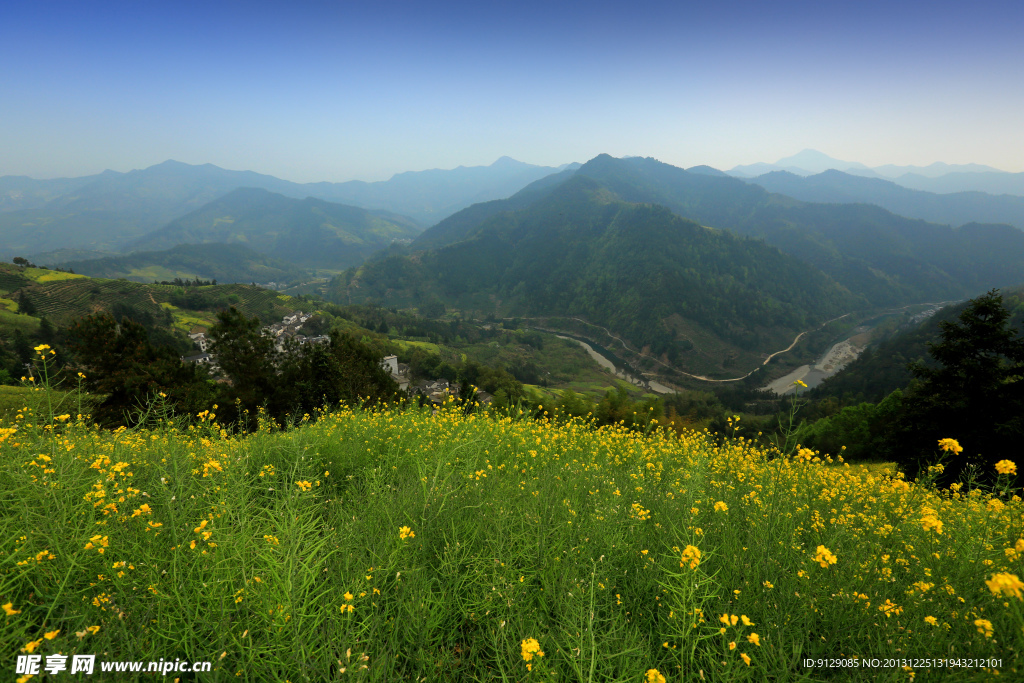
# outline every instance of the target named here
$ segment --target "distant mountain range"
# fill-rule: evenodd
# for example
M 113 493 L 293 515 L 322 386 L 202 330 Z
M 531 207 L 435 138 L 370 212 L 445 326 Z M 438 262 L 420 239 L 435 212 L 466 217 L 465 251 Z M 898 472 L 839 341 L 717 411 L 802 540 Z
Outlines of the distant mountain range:
M 386 181 L 371 183 L 360 182 L 299 184 L 248 171 L 230 171 L 208 164 L 198 166 L 169 161 L 145 169 L 121 173 L 110 171 L 84 178 L 35 180 L 21 176 L 0 176 L 0 258 L 31 255 L 61 249 L 80 249 L 111 252 L 122 251 L 129 243 L 241 187 L 258 188 L 301 200 L 310 197 L 409 216 L 422 228 L 474 203 L 509 196 L 530 183 L 560 169 L 530 165 L 504 157 L 490 166 L 402 173 Z
M 976 191 L 941 194 L 910 189 L 891 181 L 854 175 L 835 170 L 829 170 L 818 174 L 804 177 L 784 171 L 776 171 L 754 178 L 749 181 L 770 191 L 805 201 L 823 203 L 863 203 L 876 205 L 903 216 L 956 226 L 971 222 L 1006 223 L 1024 230 L 1024 197 L 1009 195 L 993 195 Z
M 421 230 L 410 218 L 383 211 L 374 211 L 312 198 L 295 199 L 261 189 L 241 188 L 233 191 L 127 245 L 128 251 L 156 251 L 169 249 L 181 244 L 240 243 L 259 253 L 310 268 L 341 269 L 360 263 L 367 257 L 396 241 L 411 241 Z
M 870 168 L 864 164 L 836 159 L 815 150 L 807 149 L 795 155 L 781 159 L 774 163 L 759 163 L 737 166 L 727 172 L 731 175 L 742 178 L 755 178 L 772 172 L 783 171 L 799 176 L 809 176 L 832 170 L 842 171 L 850 175 L 887 179 L 907 188 L 938 193 L 947 193 L 973 191 L 994 194 L 1009 194 L 1024 196 L 1024 173 L 1010 173 L 988 166 L 976 164 L 951 165 L 939 162 L 924 167 L 887 165 Z
M 708 367 L 709 358 L 697 364 L 688 340 L 712 337 L 739 350 L 763 349 L 770 336 L 823 320 L 837 311 L 977 295 L 989 288 L 1024 283 L 1024 232 L 1007 225 L 968 224 L 958 229 L 902 217 L 872 205 L 808 204 L 700 166 L 688 171 L 647 158 L 616 159 L 602 154 L 576 170 L 549 176 L 509 198 L 469 207 L 421 234 L 408 252 L 375 259 L 335 280 L 330 291 L 337 300 L 407 305 L 438 299 L 455 307 L 517 315 L 579 315 L 609 328 L 671 360 L 676 357 L 691 368 Z

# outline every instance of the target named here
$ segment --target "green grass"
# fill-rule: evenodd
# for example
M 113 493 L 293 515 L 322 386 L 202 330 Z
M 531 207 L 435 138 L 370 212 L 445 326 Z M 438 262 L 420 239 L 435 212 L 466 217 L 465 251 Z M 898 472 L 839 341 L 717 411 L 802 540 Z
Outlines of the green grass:
M 46 269 L 32 268 L 24 268 L 23 275 L 34 282 L 43 283 L 85 278 L 84 275 Z
M 38 318 L 30 316 L 17 314 L 5 308 L 0 308 L 0 336 L 7 338 L 11 336 L 15 330 L 20 330 L 27 335 L 33 334 L 38 330 L 40 322 Z
M 434 354 L 441 354 L 441 349 L 437 344 L 429 342 L 410 340 L 396 339 L 392 342 L 404 349 L 407 348 L 422 348 Z
M 654 668 L 670 681 L 909 680 L 902 668 L 806 668 L 804 658 L 941 657 L 998 658 L 1002 680 L 1018 680 L 1024 666 L 1024 602 L 991 594 L 985 583 L 995 572 L 1020 572 L 1024 506 L 1007 493 L 950 492 L 815 460 L 774 459 L 741 439 L 718 444 L 701 434 L 636 433 L 610 428 L 444 412 L 341 411 L 284 432 L 265 426 L 250 436 L 233 436 L 207 421 L 173 424 L 155 419 L 150 429 L 104 433 L 72 420 L 50 420 L 42 402 L 22 427 L 0 433 L 0 603 L 11 603 L 0 645 L 9 656 L 33 642 L 37 653 L 91 653 L 108 660 L 190 659 L 213 662 L 208 681 L 499 681 L 634 681 Z M 916 667 L 921 680 L 972 680 L 991 676 L 981 670 Z M 545 655 L 523 660 L 522 643 L 534 638 Z M 941 534 L 924 522 L 931 514 L 945 523 Z

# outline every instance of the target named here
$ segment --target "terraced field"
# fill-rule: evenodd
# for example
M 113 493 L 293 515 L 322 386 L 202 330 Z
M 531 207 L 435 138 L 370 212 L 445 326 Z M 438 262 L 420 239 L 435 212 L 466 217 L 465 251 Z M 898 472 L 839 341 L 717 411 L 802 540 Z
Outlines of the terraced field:
M 23 292 L 36 307 L 36 317 L 45 317 L 58 326 L 66 325 L 77 318 L 101 311 L 112 311 L 117 304 L 126 305 L 157 320 L 165 319 L 169 310 L 175 327 L 187 330 L 196 325 L 210 325 L 219 310 L 233 305 L 250 316 L 255 315 L 267 322 L 278 320 L 295 309 L 292 297 L 249 285 L 237 284 L 182 288 L 177 286 L 146 284 L 122 280 L 91 278 L 70 273 L 29 268 L 24 269 L 0 263 L 0 291 L 7 309 L 14 309 L 13 303 Z M 26 319 L 37 323 L 36 318 Z
M 0 269 L 0 292 L 5 293 L 10 293 L 30 284 L 30 280 L 19 273 L 17 267 L 10 270 L 6 269 Z

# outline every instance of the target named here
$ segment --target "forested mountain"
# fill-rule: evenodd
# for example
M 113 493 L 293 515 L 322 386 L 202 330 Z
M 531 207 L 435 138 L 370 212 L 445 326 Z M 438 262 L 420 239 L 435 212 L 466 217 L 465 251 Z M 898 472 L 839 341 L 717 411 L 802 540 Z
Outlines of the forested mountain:
M 408 218 L 380 211 L 373 211 L 311 198 L 298 200 L 260 189 L 245 188 L 234 191 L 128 245 L 130 249 L 142 251 L 160 251 L 181 244 L 240 243 L 259 253 L 286 260 L 304 267 L 338 269 L 354 265 L 396 240 L 409 240 L 419 233 L 418 227 Z
M 876 305 L 970 297 L 993 287 L 1014 285 L 1024 282 L 1024 232 L 1009 226 L 970 224 L 955 228 L 904 218 L 875 206 L 812 204 L 779 195 L 737 179 L 697 174 L 647 158 L 617 159 L 601 154 L 575 172 L 597 179 L 626 201 L 661 204 L 698 223 L 761 238 L 825 272 L 847 288 Z
M 490 166 L 403 173 L 381 182 L 295 183 L 249 171 L 231 171 L 210 164 L 192 165 L 169 161 L 144 169 L 121 173 L 110 171 L 82 178 L 39 180 L 18 176 L 0 177 L 0 259 L 67 248 L 118 251 L 129 242 L 241 187 L 260 188 L 298 199 L 309 197 L 409 215 L 421 226 L 429 225 L 473 203 L 509 196 L 531 182 L 562 169 L 529 165 L 504 157 Z
M 628 202 L 605 184 L 579 172 L 545 194 L 529 187 L 526 193 L 536 197 L 526 208 L 513 208 L 523 197 L 508 200 L 503 211 L 466 210 L 487 213 L 473 229 L 462 224 L 458 238 L 450 231 L 454 244 L 410 255 L 395 255 L 368 263 L 335 279 L 331 292 L 336 300 L 357 302 L 371 300 L 388 305 L 420 304 L 435 300 L 465 308 L 507 315 L 573 315 L 612 329 L 637 345 L 691 368 L 721 369 L 722 357 L 698 363 L 691 337 L 710 334 L 726 346 L 759 351 L 791 339 L 796 332 L 867 302 L 843 289 L 823 273 L 759 241 L 704 227 L 675 215 L 664 207 Z M 443 222 L 435 231 L 449 228 Z
M 830 169 L 820 174 L 804 177 L 782 171 L 765 174 L 749 181 L 770 191 L 805 201 L 821 203 L 864 203 L 876 205 L 903 216 L 956 226 L 971 222 L 988 223 L 1005 223 L 1024 230 L 1024 198 L 1010 195 L 992 195 L 981 192 L 960 192 L 941 194 L 909 189 L 888 180 L 861 177 Z
M 206 244 L 183 244 L 168 250 L 152 252 L 136 252 L 129 255 L 68 262 L 63 266 L 86 276 L 112 279 L 123 278 L 140 282 L 171 281 L 175 279 L 216 281 L 220 283 L 288 283 L 308 278 L 309 274 L 294 264 L 284 260 L 255 252 L 243 244 L 210 243 Z

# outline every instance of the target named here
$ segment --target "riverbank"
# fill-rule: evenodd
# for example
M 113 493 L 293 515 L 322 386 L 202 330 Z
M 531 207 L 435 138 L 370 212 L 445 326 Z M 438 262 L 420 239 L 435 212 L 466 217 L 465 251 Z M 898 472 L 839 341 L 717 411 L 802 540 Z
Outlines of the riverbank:
M 786 375 L 771 382 L 763 388 L 779 395 L 785 395 L 794 391 L 796 382 L 801 381 L 809 388 L 813 388 L 819 385 L 826 379 L 838 373 L 861 354 L 867 346 L 870 335 L 868 331 L 834 344 L 814 365 L 802 365 Z

